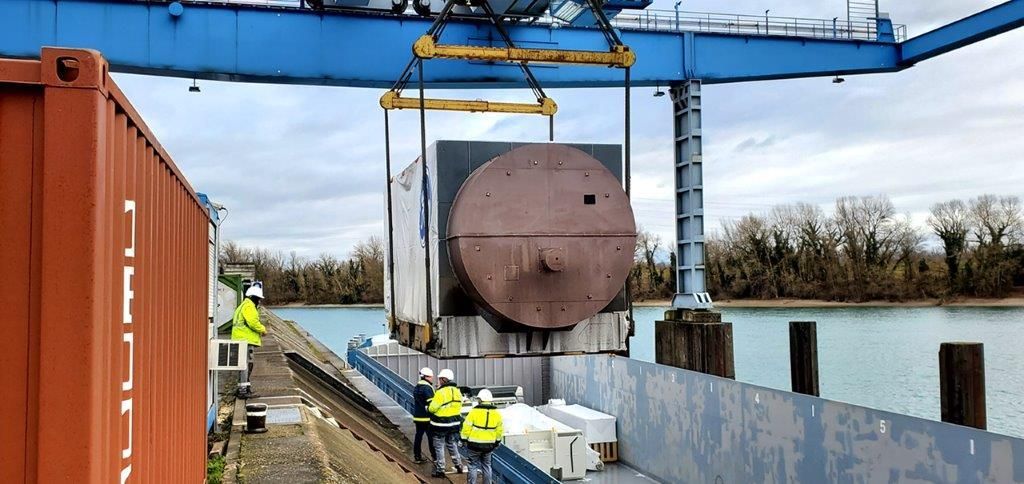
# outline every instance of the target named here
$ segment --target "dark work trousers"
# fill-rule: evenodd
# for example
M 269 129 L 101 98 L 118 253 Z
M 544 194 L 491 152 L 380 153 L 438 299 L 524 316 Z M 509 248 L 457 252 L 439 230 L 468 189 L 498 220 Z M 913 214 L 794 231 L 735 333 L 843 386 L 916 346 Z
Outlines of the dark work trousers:
M 427 438 L 427 446 L 432 460 L 436 460 L 436 452 L 432 440 L 432 431 L 430 421 L 426 422 L 415 422 L 416 431 L 414 439 L 414 458 L 418 460 L 422 458 L 421 446 L 425 434 Z
M 246 369 L 240 370 L 241 372 L 240 376 L 239 383 L 244 383 L 248 384 L 250 382 L 250 378 L 254 363 L 253 359 L 254 345 L 247 345 L 247 365 Z

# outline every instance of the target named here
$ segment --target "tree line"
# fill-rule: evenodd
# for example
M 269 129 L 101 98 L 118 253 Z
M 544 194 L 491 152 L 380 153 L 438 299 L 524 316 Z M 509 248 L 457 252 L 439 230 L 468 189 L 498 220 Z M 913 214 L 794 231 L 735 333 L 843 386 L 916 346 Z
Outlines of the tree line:
M 287 255 L 261 248 L 246 248 L 230 241 L 221 247 L 221 259 L 227 262 L 247 262 L 255 264 L 256 279 L 264 281 L 266 301 L 270 305 L 291 303 L 326 304 L 382 303 L 383 299 L 384 265 L 384 246 L 380 237 L 373 236 L 355 246 L 348 259 L 341 259 L 329 254 L 322 254 L 315 258 L 306 258 L 298 256 L 293 252 Z
M 340 259 L 327 253 L 314 258 L 299 257 L 294 252 L 287 254 L 257 247 L 243 247 L 232 241 L 225 242 L 221 248 L 221 260 L 228 263 L 254 263 L 256 279 L 265 282 L 266 304 L 275 305 L 293 303 L 328 304 L 383 303 L 384 291 L 385 250 L 381 237 L 374 236 L 356 245 L 348 259 Z M 657 235 L 641 230 L 638 239 L 635 260 L 631 273 L 632 294 L 637 300 L 670 298 L 674 291 L 675 285 L 673 266 L 675 256 L 661 247 L 661 240 Z M 663 260 L 667 252 L 670 260 Z
M 723 224 L 720 231 L 708 235 L 705 246 L 707 288 L 715 299 L 759 299 L 792 298 L 858 302 L 872 300 L 900 301 L 930 298 L 979 297 L 1004 297 L 1024 283 L 1024 208 L 1019 197 L 986 195 L 968 200 L 950 200 L 932 205 L 925 229 L 912 224 L 909 216 L 898 214 L 891 200 L 883 195 L 838 198 L 830 215 L 817 205 L 802 203 L 775 206 L 765 213 L 753 213 Z M 230 241 L 221 248 L 223 261 L 256 263 L 256 277 L 266 283 L 268 304 L 300 303 L 319 304 L 383 303 L 384 262 L 383 239 L 375 236 L 356 245 L 347 260 L 324 254 L 312 259 L 259 248 L 244 248 Z M 676 260 L 671 241 L 664 243 L 658 235 L 640 228 L 630 276 L 631 296 L 637 301 L 667 299 L 675 292 Z
M 963 296 L 986 297 L 1004 297 L 1024 281 L 1024 213 L 1019 197 L 984 195 L 970 200 L 952 200 L 932 205 L 926 229 L 915 227 L 908 216 L 898 215 L 892 202 L 887 196 L 845 197 L 836 199 L 833 214 L 826 214 L 819 206 L 803 203 L 776 206 L 766 213 L 747 215 L 736 221 L 724 223 L 721 232 L 707 239 L 706 256 L 709 291 L 717 298 L 799 298 L 843 301 L 906 300 Z M 938 238 L 939 248 L 930 247 L 926 242 L 929 232 Z

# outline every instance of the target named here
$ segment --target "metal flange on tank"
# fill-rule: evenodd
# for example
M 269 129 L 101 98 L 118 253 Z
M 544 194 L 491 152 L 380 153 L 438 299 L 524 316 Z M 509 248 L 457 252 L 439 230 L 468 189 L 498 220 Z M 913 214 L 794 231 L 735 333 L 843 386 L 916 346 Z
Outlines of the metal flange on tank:
M 485 319 L 498 331 L 563 330 L 599 313 L 622 289 L 632 264 L 636 237 L 636 226 L 630 203 L 617 178 L 597 160 L 576 148 L 554 144 L 538 144 L 519 147 L 486 163 L 473 172 L 462 186 L 453 204 L 448 225 L 448 247 L 452 266 L 463 288 L 479 307 Z

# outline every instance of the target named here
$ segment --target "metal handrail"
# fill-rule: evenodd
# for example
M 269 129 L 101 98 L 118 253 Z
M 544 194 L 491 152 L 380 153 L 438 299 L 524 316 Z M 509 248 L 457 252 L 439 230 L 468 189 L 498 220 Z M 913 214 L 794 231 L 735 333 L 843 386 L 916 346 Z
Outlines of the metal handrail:
M 836 17 L 832 19 L 820 19 L 796 17 L 767 16 L 646 9 L 644 10 L 624 10 L 611 21 L 614 26 L 623 29 L 649 31 L 685 31 L 752 35 L 801 37 L 871 41 L 878 41 L 878 26 L 876 20 L 847 20 Z M 895 41 L 900 42 L 906 39 L 906 26 L 901 24 L 893 24 Z
M 837 17 L 832 19 L 734 14 L 650 9 L 625 9 L 610 21 L 614 27 L 626 30 L 672 32 L 701 32 L 740 35 L 778 36 L 845 40 L 878 41 L 878 30 L 877 21 L 870 19 L 848 20 Z M 189 3 L 219 3 L 284 8 L 299 8 L 301 0 L 184 0 Z M 565 26 L 566 22 L 548 15 L 533 20 L 534 25 Z M 893 24 L 895 42 L 904 42 L 907 37 L 906 24 Z M 357 7 L 351 11 L 360 11 Z M 392 14 L 377 12 L 386 15 Z

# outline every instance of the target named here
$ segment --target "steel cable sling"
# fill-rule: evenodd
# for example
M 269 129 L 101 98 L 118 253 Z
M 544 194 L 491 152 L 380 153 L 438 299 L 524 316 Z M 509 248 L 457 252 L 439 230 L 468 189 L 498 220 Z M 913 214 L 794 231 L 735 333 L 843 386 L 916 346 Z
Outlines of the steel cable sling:
M 631 199 L 631 68 L 632 63 L 625 65 L 624 88 L 624 187 L 627 199 Z M 587 0 L 593 11 L 596 19 L 601 30 L 604 34 L 612 50 L 628 51 L 628 47 L 623 44 L 600 5 L 599 0 Z M 635 323 L 633 302 L 631 292 L 632 269 L 627 274 L 624 290 L 630 324 L 629 336 L 633 336 L 635 331 Z M 627 342 L 626 357 L 629 352 L 629 338 Z

